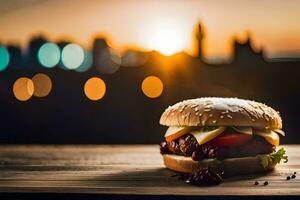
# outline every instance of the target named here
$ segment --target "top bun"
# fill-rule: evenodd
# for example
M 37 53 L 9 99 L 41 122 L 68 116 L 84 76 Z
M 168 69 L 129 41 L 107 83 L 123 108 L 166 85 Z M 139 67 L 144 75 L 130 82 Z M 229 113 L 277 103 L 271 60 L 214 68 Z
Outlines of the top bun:
M 205 98 L 201 98 L 185 100 L 167 108 L 160 118 L 160 124 L 167 126 L 243 126 L 254 127 L 260 129 L 282 129 L 282 121 L 280 115 L 272 108 L 264 104 L 253 101 L 235 98 L 225 98 L 207 97 Z

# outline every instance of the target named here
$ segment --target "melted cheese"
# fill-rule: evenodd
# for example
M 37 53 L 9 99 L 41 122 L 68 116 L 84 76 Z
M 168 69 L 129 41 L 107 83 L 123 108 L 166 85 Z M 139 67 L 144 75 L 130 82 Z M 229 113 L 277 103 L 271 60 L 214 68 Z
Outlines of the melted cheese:
M 266 141 L 275 146 L 278 146 L 280 141 L 279 135 L 275 132 L 271 130 L 269 131 L 265 131 L 255 130 L 254 133 L 256 135 L 258 135 L 264 138 Z
M 285 132 L 280 129 L 274 129 L 273 131 L 283 136 L 285 136 Z
M 252 128 L 250 127 L 231 127 L 231 128 L 240 133 L 251 135 L 253 134 Z
M 174 140 L 186 134 L 192 130 L 192 127 L 182 127 L 172 126 L 168 128 L 165 134 L 165 140 L 169 142 Z
M 205 143 L 213 139 L 223 132 L 224 132 L 225 128 L 226 127 L 219 127 L 217 128 L 212 130 L 208 130 L 204 128 L 200 128 L 196 130 L 192 131 L 191 130 L 191 134 L 195 137 L 197 141 L 200 145 Z
M 165 136 L 166 141 L 170 142 L 188 133 L 192 134 L 200 145 L 205 143 L 213 139 L 225 131 L 226 127 L 216 127 L 216 128 L 212 130 L 207 128 L 208 127 L 199 127 L 194 130 L 192 130 L 196 128 L 194 127 L 182 127 L 172 126 L 167 129 Z M 234 130 L 240 133 L 251 135 L 253 134 L 258 135 L 262 137 L 268 142 L 271 144 L 276 146 L 279 145 L 280 139 L 278 133 L 284 136 L 285 135 L 283 131 L 278 129 L 274 130 L 263 131 L 261 130 L 254 130 L 250 127 L 232 127 Z

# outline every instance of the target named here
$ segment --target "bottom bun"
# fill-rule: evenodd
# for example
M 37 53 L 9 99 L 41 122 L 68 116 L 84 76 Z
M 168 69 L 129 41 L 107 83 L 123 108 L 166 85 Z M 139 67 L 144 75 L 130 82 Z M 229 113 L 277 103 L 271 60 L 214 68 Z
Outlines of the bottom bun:
M 200 161 L 194 161 L 191 157 L 187 157 L 171 154 L 163 154 L 163 158 L 165 166 L 170 169 L 178 172 L 187 173 L 191 173 L 199 169 L 204 168 L 209 166 L 219 171 L 224 171 L 224 177 L 230 177 L 238 175 L 248 174 L 252 174 L 262 172 L 269 171 L 274 169 L 275 165 L 270 165 L 264 168 L 261 163 L 261 159 L 259 155 L 251 157 L 231 158 L 225 159 L 220 161 L 213 159 L 207 159 Z

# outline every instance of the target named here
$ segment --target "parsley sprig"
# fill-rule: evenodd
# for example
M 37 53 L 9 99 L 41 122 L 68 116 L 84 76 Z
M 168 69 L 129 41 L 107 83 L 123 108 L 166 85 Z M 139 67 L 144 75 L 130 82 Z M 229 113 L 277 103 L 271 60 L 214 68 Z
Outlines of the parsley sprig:
M 273 165 L 277 164 L 281 162 L 282 159 L 284 163 L 287 163 L 288 161 L 288 155 L 287 157 L 286 152 L 284 148 L 280 148 L 277 152 L 274 152 L 268 155 L 261 155 L 260 157 L 262 166 L 265 168 L 271 165 Z

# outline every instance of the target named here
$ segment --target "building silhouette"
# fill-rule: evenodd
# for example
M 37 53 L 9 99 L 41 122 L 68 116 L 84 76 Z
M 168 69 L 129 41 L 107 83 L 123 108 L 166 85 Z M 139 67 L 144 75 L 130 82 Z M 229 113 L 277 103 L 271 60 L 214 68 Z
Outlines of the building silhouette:
M 27 49 L 24 56 L 24 62 L 26 67 L 29 68 L 37 69 L 41 67 L 37 58 L 38 51 L 43 44 L 47 42 L 48 42 L 46 38 L 44 36 L 40 35 L 33 37 L 30 41 Z
M 92 52 L 93 68 L 104 74 L 112 74 L 116 72 L 119 68 L 121 63 L 121 60 L 115 57 L 114 56 L 112 51 L 108 45 L 105 39 L 106 38 L 95 38 L 93 45 Z
M 237 63 L 244 64 L 251 64 L 254 62 L 263 62 L 264 60 L 264 53 L 262 48 L 258 50 L 255 50 L 253 47 L 252 41 L 250 35 L 248 32 L 246 40 L 241 42 L 236 39 L 234 39 L 233 44 L 233 63 L 239 64 Z

